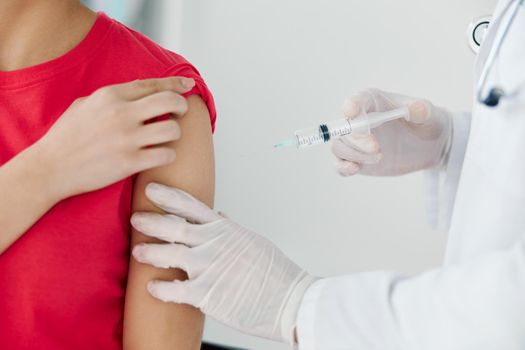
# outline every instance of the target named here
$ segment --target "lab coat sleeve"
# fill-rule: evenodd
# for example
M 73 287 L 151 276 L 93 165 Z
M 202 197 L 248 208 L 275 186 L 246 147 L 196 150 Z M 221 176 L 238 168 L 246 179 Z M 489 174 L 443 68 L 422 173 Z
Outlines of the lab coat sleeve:
M 484 350 L 525 350 L 525 240 L 513 247 L 482 256 L 460 265 L 453 265 L 425 273 L 415 277 L 405 277 L 391 272 L 372 272 L 319 280 L 307 290 L 299 311 L 297 330 L 300 350 L 465 350 L 469 349 Z
M 471 113 L 456 113 L 453 115 L 452 134 L 450 148 L 446 157 L 446 163 L 438 169 L 434 169 L 425 171 L 426 203 L 427 215 L 428 221 L 432 228 L 442 231 L 448 231 L 450 224 L 461 172 L 466 151 L 470 129 Z

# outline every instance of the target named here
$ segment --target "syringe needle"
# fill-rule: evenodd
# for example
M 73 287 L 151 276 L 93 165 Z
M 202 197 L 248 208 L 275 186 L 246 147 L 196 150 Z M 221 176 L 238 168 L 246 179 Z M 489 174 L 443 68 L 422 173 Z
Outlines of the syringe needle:
M 296 139 L 289 139 L 274 145 L 274 148 L 282 148 L 292 146 L 296 146 L 297 142 Z

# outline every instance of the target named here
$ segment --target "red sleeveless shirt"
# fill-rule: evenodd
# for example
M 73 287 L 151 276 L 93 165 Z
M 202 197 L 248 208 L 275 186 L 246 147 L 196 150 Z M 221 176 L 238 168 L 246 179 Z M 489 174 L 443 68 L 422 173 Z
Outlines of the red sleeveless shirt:
M 117 350 L 122 348 L 122 326 L 124 301 L 129 255 L 132 179 L 128 178 L 101 190 L 69 198 L 56 205 L 16 242 L 0 256 L 0 349 L 63 350 L 100 349 Z M 190 94 L 199 94 L 208 105 L 213 126 L 215 121 L 215 109 L 212 96 L 196 69 L 182 57 L 162 48 L 144 36 L 109 18 L 101 12 L 89 33 L 80 44 L 67 54 L 49 62 L 12 72 L 0 72 L 0 166 L 44 135 L 47 131 L 76 98 L 88 95 L 103 86 L 144 78 L 171 76 L 185 76 L 194 78 L 197 84 Z

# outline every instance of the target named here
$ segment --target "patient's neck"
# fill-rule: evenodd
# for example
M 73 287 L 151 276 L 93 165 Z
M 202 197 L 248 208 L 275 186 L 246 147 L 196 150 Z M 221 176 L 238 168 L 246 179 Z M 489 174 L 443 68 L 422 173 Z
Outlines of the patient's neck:
M 74 47 L 86 36 L 96 19 L 96 14 L 76 0 L 0 0 L 0 71 L 10 71 L 31 66 L 51 60 L 65 54 Z

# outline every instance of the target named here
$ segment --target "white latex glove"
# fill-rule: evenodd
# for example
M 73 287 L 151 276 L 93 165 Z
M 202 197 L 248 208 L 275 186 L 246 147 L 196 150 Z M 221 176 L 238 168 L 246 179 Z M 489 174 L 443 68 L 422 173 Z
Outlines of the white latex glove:
M 148 290 L 155 297 L 164 301 L 193 305 L 209 316 L 229 326 L 249 334 L 293 344 L 295 327 L 300 304 L 306 290 L 316 279 L 292 262 L 270 241 L 217 214 L 205 205 L 183 191 L 157 184 L 149 184 L 146 190 L 147 197 L 158 207 L 171 214 L 163 215 L 155 213 L 135 213 L 131 220 L 133 226 L 144 234 L 169 242 L 165 244 L 142 244 L 133 248 L 133 256 L 140 262 L 150 264 L 160 268 L 179 268 L 187 272 L 189 281 L 153 281 L 148 284 Z
M 372 135 L 351 135 L 337 139 L 332 145 L 332 150 L 337 159 L 337 168 L 339 173 L 344 176 L 350 176 L 358 173 L 379 176 L 389 176 L 400 175 L 415 171 L 427 169 L 439 166 L 446 157 L 452 132 L 452 125 L 451 114 L 446 110 L 436 107 L 426 100 L 386 92 L 375 89 L 369 89 L 361 92 L 347 99 L 343 105 L 344 114 L 349 118 L 354 118 L 365 112 L 378 112 L 387 111 L 404 106 L 408 107 L 410 111 L 410 122 L 402 119 L 386 123 L 379 127 L 372 130 Z

